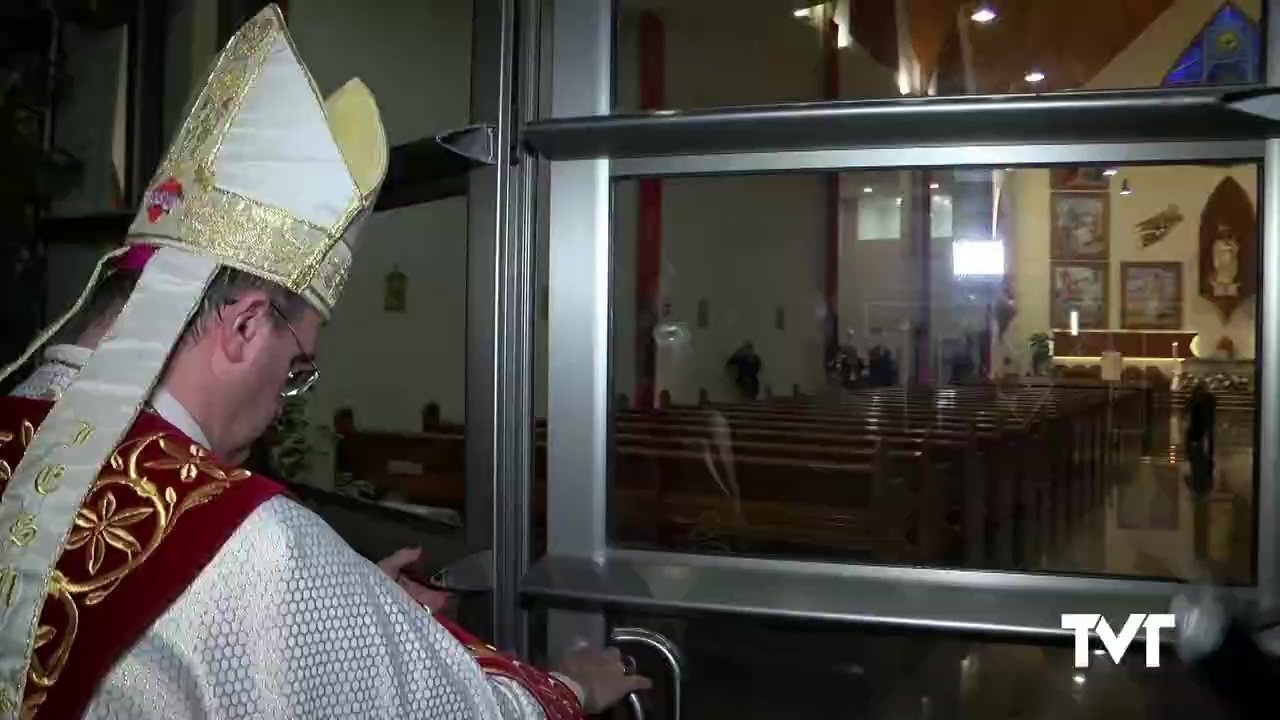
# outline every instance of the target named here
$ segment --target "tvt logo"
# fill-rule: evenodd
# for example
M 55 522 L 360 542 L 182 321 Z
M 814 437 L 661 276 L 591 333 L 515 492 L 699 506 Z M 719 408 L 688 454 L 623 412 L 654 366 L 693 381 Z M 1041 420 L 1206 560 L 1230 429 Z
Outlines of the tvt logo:
M 1111 657 L 1114 663 L 1119 664 L 1138 633 L 1139 629 L 1146 628 L 1146 667 L 1153 668 L 1160 667 L 1160 630 L 1175 628 L 1174 614 L 1131 614 L 1118 635 L 1113 630 L 1106 618 L 1094 613 L 1071 613 L 1061 615 L 1061 628 L 1074 630 L 1074 664 L 1076 668 L 1087 668 L 1089 661 L 1089 632 L 1095 630 L 1104 647 Z

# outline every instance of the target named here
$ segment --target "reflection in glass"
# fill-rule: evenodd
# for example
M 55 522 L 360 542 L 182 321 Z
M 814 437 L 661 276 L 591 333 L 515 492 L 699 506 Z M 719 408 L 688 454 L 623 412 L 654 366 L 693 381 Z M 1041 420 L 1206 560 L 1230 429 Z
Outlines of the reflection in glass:
M 990 169 L 702 177 L 616 182 L 614 194 L 614 408 L 611 518 L 617 543 L 633 547 L 866 562 L 1172 577 L 1208 572 L 1228 583 L 1252 581 L 1257 256 L 1256 166 Z M 1237 289 L 1228 306 L 1213 293 L 1222 286 Z M 661 182 L 661 193 L 639 192 L 639 182 Z M 1226 236 L 1234 243 L 1230 263 L 1219 250 Z M 698 317 L 708 304 L 716 310 L 705 324 Z
M 618 17 L 617 102 L 619 112 L 824 100 L 941 95 L 1025 93 L 1259 83 L 1262 40 L 1260 0 L 1204 0 L 1103 2 L 1074 0 L 1051 0 L 962 3 L 951 0 L 923 0 L 903 4 L 878 0 L 779 1 L 775 0 L 712 0 L 704 3 L 675 0 L 621 0 Z

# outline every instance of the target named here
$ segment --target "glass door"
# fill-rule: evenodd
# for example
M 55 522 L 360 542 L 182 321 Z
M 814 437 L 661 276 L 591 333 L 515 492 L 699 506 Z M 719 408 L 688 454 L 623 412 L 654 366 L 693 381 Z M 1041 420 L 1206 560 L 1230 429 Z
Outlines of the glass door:
M 1280 293 L 1265 286 L 1280 237 L 1269 188 L 1280 154 L 1266 106 L 1275 77 L 1263 63 L 1269 17 L 1261 7 L 1203 0 L 1100 8 L 1118 18 L 1103 31 L 1073 3 L 913 5 L 849 1 L 821 3 L 619 3 L 555 3 L 542 8 L 544 112 L 522 130 L 526 148 L 547 166 L 536 215 L 546 309 L 537 328 L 533 523 L 546 522 L 546 547 L 520 585 L 549 654 L 578 639 L 618 639 L 660 680 L 658 694 L 640 700 L 651 716 L 797 717 L 1171 716 L 1185 706 L 1225 718 L 1231 708 L 1179 661 L 1165 632 L 1160 668 L 1146 666 L 1142 630 L 1124 658 L 1111 659 L 1095 622 L 1081 664 L 1063 614 L 1092 613 L 1119 629 L 1135 615 L 1163 614 L 1193 584 L 1265 614 L 1280 593 L 1274 451 L 1266 442 L 1278 420 L 1268 393 L 1279 378 L 1264 364 Z

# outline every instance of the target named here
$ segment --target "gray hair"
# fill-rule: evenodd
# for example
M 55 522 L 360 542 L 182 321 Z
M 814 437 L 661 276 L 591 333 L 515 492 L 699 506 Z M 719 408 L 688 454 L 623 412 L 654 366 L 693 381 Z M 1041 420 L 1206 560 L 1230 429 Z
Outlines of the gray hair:
M 212 279 L 195 313 L 188 324 L 182 338 L 183 343 L 196 342 L 212 320 L 220 316 L 224 308 L 237 302 L 246 291 L 263 290 L 280 313 L 270 313 L 271 322 L 277 327 L 283 328 L 286 320 L 296 320 L 308 306 L 305 299 L 274 282 L 243 271 L 223 266 Z
M 303 298 L 276 283 L 233 268 L 221 267 L 213 278 L 182 337 L 182 342 L 195 342 L 211 320 L 219 316 L 223 308 L 235 303 L 246 291 L 263 290 L 274 304 L 291 322 L 299 317 L 307 305 Z M 85 332 L 99 322 L 108 321 L 113 323 L 135 289 L 141 274 L 134 271 L 122 270 L 111 273 L 97 284 L 83 308 L 55 335 L 54 342 L 73 343 Z M 276 327 L 283 328 L 284 320 L 273 312 L 270 319 Z

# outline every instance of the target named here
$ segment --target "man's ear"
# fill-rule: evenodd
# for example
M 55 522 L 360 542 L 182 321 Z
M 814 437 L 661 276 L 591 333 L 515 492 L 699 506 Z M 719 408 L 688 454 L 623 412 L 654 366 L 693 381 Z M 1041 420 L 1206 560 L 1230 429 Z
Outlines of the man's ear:
M 220 353 L 231 363 L 240 363 L 247 357 L 249 346 L 258 335 L 265 331 L 270 320 L 270 304 L 264 293 L 248 292 L 234 303 L 224 307 L 218 322 L 218 337 Z

